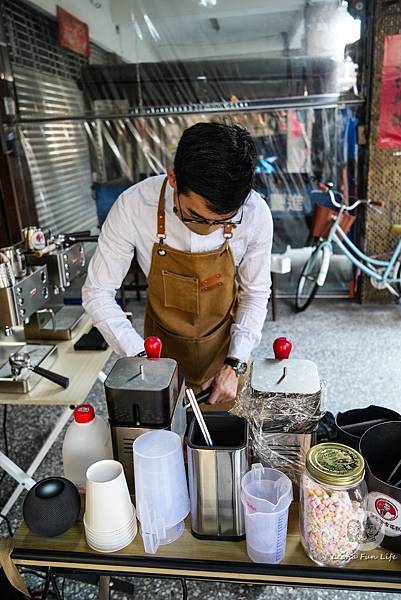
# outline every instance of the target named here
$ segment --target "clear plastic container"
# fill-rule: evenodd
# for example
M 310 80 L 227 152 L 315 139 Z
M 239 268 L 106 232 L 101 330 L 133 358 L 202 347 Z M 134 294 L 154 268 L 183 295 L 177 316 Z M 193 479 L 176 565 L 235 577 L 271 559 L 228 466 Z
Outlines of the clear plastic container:
M 329 442 L 315 446 L 308 452 L 305 470 L 301 478 L 300 501 L 300 530 L 302 543 L 306 553 L 313 561 L 321 566 L 339 567 L 345 565 L 355 558 L 363 537 L 366 514 L 367 488 L 364 478 L 364 462 L 362 456 L 355 450 L 344 445 Z
M 65 477 L 74 483 L 81 493 L 85 493 L 86 475 L 86 471 L 91 465 L 100 460 L 113 459 L 111 436 L 108 423 L 100 417 L 96 416 L 94 409 L 90 404 L 82 404 L 74 409 L 74 419 L 67 429 L 64 439 L 62 451 L 64 471 Z
M 181 536 L 184 529 L 183 521 L 189 512 L 190 506 L 181 439 L 175 432 L 164 430 L 155 430 L 143 434 L 136 439 L 133 445 L 136 505 L 138 517 L 141 525 L 141 533 L 146 553 L 155 553 L 160 545 L 171 543 Z
M 253 465 L 251 470 L 242 478 L 241 486 L 242 488 L 241 499 L 244 507 L 245 517 L 247 552 L 253 562 L 273 564 L 281 562 L 284 557 L 285 551 L 289 508 L 293 498 L 291 481 L 286 475 L 275 469 L 267 468 L 258 463 Z

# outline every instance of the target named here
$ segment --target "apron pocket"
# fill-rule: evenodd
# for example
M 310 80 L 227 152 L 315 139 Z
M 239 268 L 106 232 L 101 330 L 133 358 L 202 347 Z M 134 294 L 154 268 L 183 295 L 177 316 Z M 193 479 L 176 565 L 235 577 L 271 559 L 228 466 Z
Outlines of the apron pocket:
M 162 355 L 164 357 L 174 358 L 183 372 L 187 382 L 199 385 L 212 376 L 221 368 L 228 351 L 230 340 L 230 332 L 233 320 L 230 315 L 214 330 L 209 335 L 199 338 L 188 338 L 171 333 L 155 320 L 148 318 L 145 330 L 145 336 L 154 335 L 160 338 L 163 344 Z
M 199 278 L 180 275 L 163 270 L 162 271 L 164 293 L 164 306 L 167 308 L 172 308 L 188 312 L 199 315 Z

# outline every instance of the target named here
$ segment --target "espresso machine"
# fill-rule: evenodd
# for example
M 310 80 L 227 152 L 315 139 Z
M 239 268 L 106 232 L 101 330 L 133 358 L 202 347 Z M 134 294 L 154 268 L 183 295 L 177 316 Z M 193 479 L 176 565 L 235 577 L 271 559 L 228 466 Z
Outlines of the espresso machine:
M 25 337 L 24 326 L 35 312 L 42 309 L 49 297 L 47 266 L 26 267 L 23 249 L 20 244 L 16 246 L 0 249 L 0 392 L 15 393 L 25 393 L 31 391 L 42 376 L 52 379 L 52 374 L 45 369 L 55 361 L 57 349 L 54 345 L 42 344 L 27 344 Z M 62 385 L 66 384 L 62 377 Z
M 183 437 L 187 427 L 187 412 L 188 404 L 185 398 L 185 379 L 176 361 L 170 358 L 160 358 L 161 342 L 158 350 L 151 349 L 147 342 L 154 338 L 149 338 L 144 342 L 147 355 L 121 358 L 115 364 L 104 383 L 115 459 L 122 463 L 130 491 L 134 493 L 133 453 L 132 448 L 134 440 L 144 433 L 156 429 L 169 429 Z M 207 400 L 211 392 L 211 387 L 196 396 L 198 404 Z
M 88 241 L 97 241 L 97 236 L 91 236 L 89 231 L 72 234 L 53 236 L 49 233 L 45 234 L 39 227 L 29 227 L 24 230 L 25 250 L 25 258 L 28 265 L 33 266 L 47 266 L 49 299 L 46 307 L 35 312 L 25 327 L 25 332 L 27 340 L 67 340 L 72 338 L 74 330 L 78 325 L 83 316 L 84 312 L 81 306 L 69 305 L 64 304 L 64 294 L 70 286 L 72 281 L 82 273 L 85 265 L 85 254 L 83 242 Z

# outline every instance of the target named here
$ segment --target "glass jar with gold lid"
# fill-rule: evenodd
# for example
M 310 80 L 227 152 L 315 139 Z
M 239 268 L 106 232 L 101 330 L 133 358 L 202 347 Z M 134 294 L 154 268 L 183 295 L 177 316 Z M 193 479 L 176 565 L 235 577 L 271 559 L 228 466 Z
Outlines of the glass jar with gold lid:
M 356 450 L 342 444 L 327 442 L 312 447 L 307 454 L 304 472 L 301 479 L 300 500 L 300 528 L 302 544 L 307 554 L 313 561 L 322 566 L 341 566 L 347 564 L 355 555 L 359 546 L 364 525 L 367 496 L 367 488 L 364 479 L 365 471 L 363 458 Z

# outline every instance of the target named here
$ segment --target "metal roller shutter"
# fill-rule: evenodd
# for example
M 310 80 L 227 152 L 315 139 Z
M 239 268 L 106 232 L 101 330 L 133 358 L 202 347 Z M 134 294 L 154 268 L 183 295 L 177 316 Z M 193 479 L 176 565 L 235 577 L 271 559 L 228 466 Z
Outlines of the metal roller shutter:
M 48 228 L 55 232 L 94 229 L 97 224 L 95 204 L 91 195 L 91 177 L 89 152 L 87 138 L 83 124 L 70 121 L 63 122 L 19 125 L 20 138 L 26 154 L 34 187 L 36 207 L 40 226 Z M 42 73 L 24 67 L 14 66 L 14 76 L 21 119 L 41 115 L 55 115 L 83 112 L 83 101 L 82 94 L 73 80 L 64 79 Z
M 0 5 L 15 82 L 16 93 L 20 118 L 65 115 L 67 121 L 51 123 L 19 124 L 18 130 L 27 158 L 32 178 L 39 222 L 42 227 L 51 228 L 55 233 L 83 229 L 94 229 L 97 224 L 95 204 L 91 196 L 91 176 L 88 143 L 84 123 L 68 121 L 68 114 L 83 114 L 83 96 L 76 82 L 80 79 L 82 66 L 88 63 L 84 57 L 60 47 L 57 40 L 57 24 L 55 20 L 38 11 L 32 6 L 20 0 L 4 0 Z

